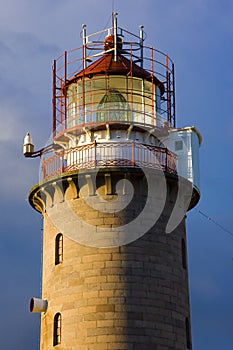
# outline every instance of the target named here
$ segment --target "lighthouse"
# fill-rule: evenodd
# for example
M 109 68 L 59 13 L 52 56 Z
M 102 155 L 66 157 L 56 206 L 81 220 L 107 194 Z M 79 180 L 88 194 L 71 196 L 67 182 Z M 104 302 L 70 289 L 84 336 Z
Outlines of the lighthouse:
M 36 152 L 29 132 L 24 139 L 24 155 L 29 158 L 40 156 L 40 181 L 29 192 L 29 204 L 43 216 L 42 295 L 30 299 L 30 311 L 41 313 L 40 350 L 57 349 L 67 350 L 150 349 L 192 349 L 186 239 L 186 213 L 198 203 L 200 196 L 198 151 L 201 143 L 201 135 L 194 126 L 177 128 L 176 124 L 174 63 L 168 55 L 146 44 L 144 28 L 140 26 L 138 34 L 134 34 L 118 26 L 117 13 L 113 13 L 111 27 L 89 35 L 85 24 L 82 28 L 82 42 L 79 48 L 64 52 L 53 64 L 52 133 L 51 142 Z

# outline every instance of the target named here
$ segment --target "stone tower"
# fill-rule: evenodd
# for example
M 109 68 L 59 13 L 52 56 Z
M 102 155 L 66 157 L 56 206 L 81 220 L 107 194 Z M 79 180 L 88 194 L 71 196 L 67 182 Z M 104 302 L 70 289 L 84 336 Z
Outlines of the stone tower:
M 113 27 L 88 36 L 84 24 L 82 47 L 65 53 L 53 64 L 53 109 L 52 142 L 35 153 L 30 134 L 25 135 L 24 152 L 26 157 L 41 156 L 41 180 L 29 191 L 29 201 L 33 208 L 41 213 L 44 221 L 42 294 L 41 298 L 31 298 L 30 311 L 41 313 L 41 335 L 40 350 L 58 349 L 67 350 L 158 349 L 171 350 L 192 349 L 190 318 L 185 218 L 187 210 L 195 206 L 200 197 L 199 188 L 198 151 L 202 138 L 194 127 L 176 128 L 174 65 L 170 58 L 159 51 L 144 45 L 144 31 L 142 25 L 137 36 L 117 26 L 117 14 L 113 14 Z M 101 42 L 100 33 L 105 38 Z

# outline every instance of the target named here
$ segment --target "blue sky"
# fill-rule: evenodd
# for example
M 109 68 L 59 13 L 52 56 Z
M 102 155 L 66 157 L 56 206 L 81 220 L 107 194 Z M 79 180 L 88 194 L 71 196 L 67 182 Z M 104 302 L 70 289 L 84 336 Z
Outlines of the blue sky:
M 39 317 L 28 313 L 28 302 L 31 296 L 40 295 L 41 217 L 30 208 L 27 202 L 27 193 L 31 186 L 39 180 L 38 160 L 23 159 L 22 150 L 23 136 L 29 130 L 32 134 L 35 145 L 39 148 L 44 145 L 50 134 L 51 128 L 51 69 L 52 61 L 65 50 L 81 46 L 80 33 L 83 22 L 87 24 L 88 34 L 104 28 L 111 14 L 112 4 L 110 0 L 63 1 L 41 0 L 9 0 L 1 1 L 0 24 L 0 117 L 1 121 L 0 138 L 1 177 L 0 185 L 1 201 L 1 230 L 0 261 L 2 282 L 1 287 L 1 325 L 0 329 L 1 349 L 8 350 L 15 348 L 27 350 L 38 350 L 39 338 Z M 139 25 L 144 24 L 147 35 L 147 44 L 168 52 L 175 62 L 176 74 L 176 94 L 178 126 L 196 125 L 203 137 L 203 144 L 200 152 L 202 197 L 197 209 L 203 211 L 233 232 L 232 187 L 233 114 L 233 4 L 231 0 L 165 0 L 161 1 L 153 0 L 136 1 L 130 0 L 115 0 L 115 7 L 119 14 L 118 20 L 119 25 L 136 33 Z M 233 341 L 233 285 L 232 281 L 233 261 L 233 237 L 223 231 L 199 214 L 196 209 L 188 214 L 187 226 L 193 343 L 195 350 L 208 350 L 231 349 Z

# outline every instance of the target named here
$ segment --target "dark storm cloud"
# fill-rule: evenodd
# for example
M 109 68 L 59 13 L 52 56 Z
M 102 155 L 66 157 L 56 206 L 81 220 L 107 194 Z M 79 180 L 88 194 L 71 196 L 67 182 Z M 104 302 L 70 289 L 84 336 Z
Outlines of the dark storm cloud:
M 28 208 L 26 202 L 18 204 L 14 203 L 14 198 L 12 193 L 4 202 L 5 204 L 1 209 L 1 234 L 0 255 L 1 277 L 1 323 L 0 332 L 2 349 L 13 349 L 16 345 L 20 348 L 25 349 L 35 349 L 38 343 L 39 321 L 38 316 L 32 317 L 28 311 L 29 298 L 39 290 L 39 283 L 37 275 L 40 275 L 40 249 L 36 249 L 41 246 L 40 237 L 40 233 L 35 230 L 30 230 L 36 223 L 33 217 L 29 218 L 25 224 L 25 214 Z M 12 333 L 12 329 L 17 329 L 17 331 Z

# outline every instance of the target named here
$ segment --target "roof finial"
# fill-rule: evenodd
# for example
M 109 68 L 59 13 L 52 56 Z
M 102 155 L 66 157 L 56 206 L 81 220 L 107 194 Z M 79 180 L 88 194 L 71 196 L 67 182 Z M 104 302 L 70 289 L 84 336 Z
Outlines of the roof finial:
M 86 24 L 83 24 L 82 27 L 82 31 L 83 47 L 83 69 L 86 69 L 86 63 L 87 49 L 87 45 L 86 47 L 87 41 L 86 37 L 87 35 L 86 28 Z
M 117 17 L 118 13 L 114 12 L 113 13 L 113 27 L 114 43 L 114 61 L 117 62 L 118 60 L 118 53 L 117 36 Z

